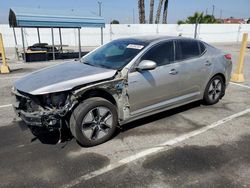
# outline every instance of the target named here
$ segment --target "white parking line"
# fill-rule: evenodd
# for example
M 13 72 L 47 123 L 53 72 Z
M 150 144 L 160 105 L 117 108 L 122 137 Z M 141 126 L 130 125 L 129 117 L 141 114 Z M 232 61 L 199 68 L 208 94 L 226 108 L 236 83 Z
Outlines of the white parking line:
M 15 79 L 17 79 L 23 77 L 25 75 L 19 75 L 21 76 L 16 76 L 4 77 L 0 77 L 0 80 Z
M 5 105 L 1 105 L 0 108 L 12 107 L 11 106 L 13 105 L 11 104 L 7 104 Z
M 181 142 L 188 139 L 203 133 L 207 131 L 225 123 L 250 112 L 250 108 L 232 115 L 220 120 L 202 128 L 177 137 L 161 144 L 152 148 L 145 150 L 123 159 L 115 163 L 109 165 L 100 169 L 79 177 L 72 181 L 68 184 L 62 186 L 63 188 L 67 188 L 75 186 L 81 183 L 82 182 L 98 176 L 113 170 L 124 165 L 152 154 L 165 150 L 169 150 L 165 147 L 168 146 L 172 146 Z
M 235 85 L 239 86 L 250 89 L 250 86 L 245 85 L 232 82 L 229 83 Z

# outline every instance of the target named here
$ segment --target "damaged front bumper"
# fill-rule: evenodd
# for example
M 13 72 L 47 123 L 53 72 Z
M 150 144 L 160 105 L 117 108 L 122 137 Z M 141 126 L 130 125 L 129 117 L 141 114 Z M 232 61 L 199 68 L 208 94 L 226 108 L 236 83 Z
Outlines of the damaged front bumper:
M 39 112 L 26 112 L 24 111 L 14 107 L 14 109 L 16 113 L 16 115 L 22 119 L 27 125 L 32 126 L 45 127 L 51 129 L 56 129 L 60 128 L 61 121 L 61 117 L 56 114 L 46 113 L 46 114 Z
M 28 113 L 21 110 L 20 111 L 16 110 L 17 111 L 17 115 L 28 125 L 33 126 L 38 126 L 42 127 L 43 126 L 42 121 L 42 116 L 37 114 Z
M 14 96 L 13 107 L 15 112 L 17 116 L 21 118 L 27 125 L 31 126 L 44 127 L 50 129 L 57 129 L 61 127 L 62 125 L 62 121 L 63 119 L 70 110 L 73 105 L 72 103 L 67 103 L 63 108 L 57 109 L 56 108 L 50 109 L 46 109 L 41 106 L 37 104 L 29 98 L 29 96 L 23 94 L 16 90 L 12 90 L 13 98 Z

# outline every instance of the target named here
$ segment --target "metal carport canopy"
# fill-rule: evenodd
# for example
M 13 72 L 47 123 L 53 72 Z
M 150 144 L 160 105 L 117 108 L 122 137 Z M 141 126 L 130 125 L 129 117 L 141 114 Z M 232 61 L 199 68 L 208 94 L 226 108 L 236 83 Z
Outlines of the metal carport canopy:
M 54 35 L 53 28 L 59 28 L 60 39 L 60 43 L 62 47 L 61 28 L 78 28 L 79 52 L 79 59 L 81 56 L 81 47 L 80 32 L 80 28 L 85 27 L 93 27 L 97 28 L 97 27 L 101 28 L 101 44 L 103 44 L 103 29 L 105 26 L 105 22 L 103 18 L 96 16 L 97 17 L 90 16 L 86 17 L 84 12 L 75 11 L 59 10 L 51 10 L 36 8 L 26 8 L 16 7 L 10 9 L 9 14 L 9 23 L 10 27 L 13 27 L 14 36 L 16 41 L 15 27 L 21 28 L 22 40 L 23 45 L 24 61 L 26 61 L 24 39 L 23 28 L 37 28 L 39 42 L 40 44 L 40 39 L 39 28 L 51 28 L 52 36 L 53 55 L 53 59 L 55 59 L 54 44 Z
M 37 9 L 23 8 L 11 8 L 9 14 L 9 23 L 10 27 L 23 27 L 46 28 L 70 28 L 93 27 L 105 27 L 105 23 L 103 18 L 101 17 L 87 17 L 83 15 L 84 13 L 72 11 L 68 11 L 50 10 L 41 9 L 35 8 Z

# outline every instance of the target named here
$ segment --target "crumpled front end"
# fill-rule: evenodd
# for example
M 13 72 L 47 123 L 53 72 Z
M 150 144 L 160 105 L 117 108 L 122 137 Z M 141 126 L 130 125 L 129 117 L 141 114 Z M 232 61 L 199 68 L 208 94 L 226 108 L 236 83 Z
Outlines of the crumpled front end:
M 95 91 L 103 91 L 109 95 L 115 100 L 115 104 L 117 105 L 119 122 L 120 123 L 130 117 L 130 108 L 128 98 L 128 94 L 127 87 L 128 89 L 127 81 L 128 69 L 124 69 L 118 72 L 112 79 L 105 79 L 99 82 L 91 83 L 79 86 L 72 89 L 66 91 L 58 92 L 36 95 L 29 93 L 18 90 L 20 89 L 13 88 L 12 92 L 15 97 L 15 101 L 13 104 L 16 113 L 27 125 L 45 127 L 51 129 L 56 129 L 61 128 L 64 123 L 68 128 L 69 126 L 68 121 L 71 114 L 73 108 L 87 97 L 92 97 L 94 93 L 101 97 L 106 97 L 99 94 Z
M 36 96 L 32 95 L 19 91 L 14 88 L 12 92 L 14 96 L 13 106 L 16 113 L 26 124 L 30 126 L 34 126 L 45 127 L 49 129 L 57 129 L 61 127 L 62 122 L 64 118 L 74 105 L 71 101 L 69 93 L 65 92 L 56 93 Z

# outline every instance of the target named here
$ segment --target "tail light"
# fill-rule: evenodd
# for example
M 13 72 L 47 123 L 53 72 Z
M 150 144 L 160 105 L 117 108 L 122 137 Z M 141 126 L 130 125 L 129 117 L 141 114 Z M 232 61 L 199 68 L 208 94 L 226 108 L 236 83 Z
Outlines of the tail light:
M 232 55 L 231 54 L 227 54 L 223 56 L 228 60 L 232 60 Z

